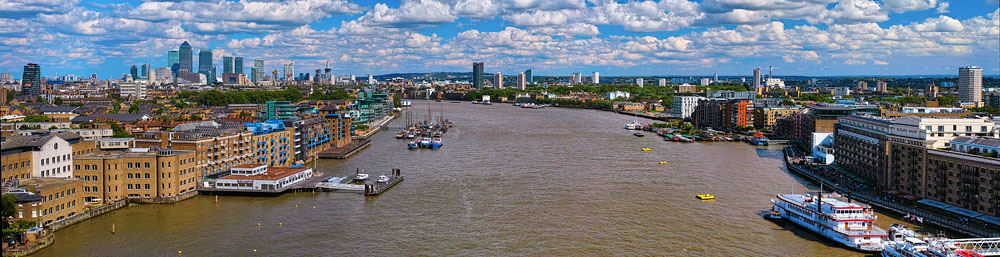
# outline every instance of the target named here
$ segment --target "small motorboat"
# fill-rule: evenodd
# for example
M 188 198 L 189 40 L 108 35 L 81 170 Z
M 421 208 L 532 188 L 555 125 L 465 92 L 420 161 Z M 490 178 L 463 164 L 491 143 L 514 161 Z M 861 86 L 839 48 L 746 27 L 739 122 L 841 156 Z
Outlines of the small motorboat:
M 666 161 L 660 161 L 659 164 L 664 165 L 668 164 L 668 162 Z
M 432 139 L 431 147 L 432 149 L 436 149 L 442 146 L 443 146 L 442 138 L 440 137 L 436 137 Z
M 641 148 L 642 151 L 650 151 L 653 149 L 649 148 Z
M 696 198 L 700 200 L 711 200 L 715 199 L 714 195 L 710 194 L 698 194 L 700 195 L 696 195 Z
M 633 134 L 634 136 L 639 137 L 644 137 L 644 134 L 639 132 L 637 132 Z
M 397 139 L 401 139 L 405 137 L 405 131 L 401 131 L 397 133 L 396 137 Z
M 369 177 L 370 176 L 366 173 L 360 173 L 356 175 L 354 179 L 356 181 L 363 181 L 368 179 Z
M 429 137 L 425 137 L 420 140 L 420 147 L 429 148 L 430 148 L 432 143 L 431 142 L 431 138 Z
M 419 147 L 419 146 L 416 141 L 410 141 L 408 144 L 408 149 L 418 149 Z
M 380 183 L 387 183 L 389 181 L 389 177 L 384 175 L 382 175 L 378 177 L 377 182 Z

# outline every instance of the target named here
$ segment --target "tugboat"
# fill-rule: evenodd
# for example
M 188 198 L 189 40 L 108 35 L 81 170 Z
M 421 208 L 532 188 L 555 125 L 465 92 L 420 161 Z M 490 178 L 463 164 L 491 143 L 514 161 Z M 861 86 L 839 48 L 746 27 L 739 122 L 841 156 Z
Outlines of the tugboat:
M 826 197 L 821 193 L 816 195 L 804 194 L 778 194 L 775 199 L 771 200 L 773 204 L 773 211 L 778 212 L 781 219 L 798 225 L 849 248 L 866 252 L 878 252 L 883 250 L 883 238 L 887 237 L 886 231 L 874 225 L 876 217 L 872 208 L 839 199 L 835 197 Z

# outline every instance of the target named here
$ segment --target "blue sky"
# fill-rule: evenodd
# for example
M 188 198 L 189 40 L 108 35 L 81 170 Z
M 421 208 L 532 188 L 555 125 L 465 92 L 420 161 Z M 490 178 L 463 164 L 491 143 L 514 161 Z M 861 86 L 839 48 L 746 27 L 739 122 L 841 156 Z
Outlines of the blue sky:
M 626 75 L 748 75 L 754 67 L 774 66 L 775 75 L 928 75 L 957 74 L 958 66 L 981 65 L 985 74 L 1000 74 L 1000 3 L 996 0 L 673 0 L 642 1 L 582 0 L 407 0 L 401 1 L 305 0 L 272 1 L 260 0 L 83 1 L 75 0 L 12 0 L 0 2 L 0 71 L 20 77 L 24 63 L 41 63 L 44 76 L 69 73 L 84 76 L 95 73 L 101 78 L 119 77 L 133 65 L 150 64 L 154 67 L 166 67 L 166 51 L 188 40 L 196 50 L 211 48 L 220 71 L 222 55 L 244 56 L 247 60 L 262 58 L 268 71 L 295 60 L 297 72 L 309 72 L 324 66 L 328 60 L 337 75 L 446 71 L 470 71 L 472 61 L 485 61 L 486 71 L 513 74 L 531 67 L 537 75 L 568 75 L 575 71 L 587 74 L 596 71 L 605 76 Z

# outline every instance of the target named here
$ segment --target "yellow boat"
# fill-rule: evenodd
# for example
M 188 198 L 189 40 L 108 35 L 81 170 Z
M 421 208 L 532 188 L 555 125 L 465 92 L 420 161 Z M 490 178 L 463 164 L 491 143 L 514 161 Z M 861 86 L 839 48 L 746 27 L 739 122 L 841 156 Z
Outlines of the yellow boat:
M 696 196 L 697 199 L 702 200 L 711 200 L 715 199 L 714 195 L 710 194 L 700 194 Z
M 665 161 L 660 161 L 659 164 L 664 165 L 669 163 Z
M 641 148 L 642 151 L 650 151 L 653 149 L 649 148 Z

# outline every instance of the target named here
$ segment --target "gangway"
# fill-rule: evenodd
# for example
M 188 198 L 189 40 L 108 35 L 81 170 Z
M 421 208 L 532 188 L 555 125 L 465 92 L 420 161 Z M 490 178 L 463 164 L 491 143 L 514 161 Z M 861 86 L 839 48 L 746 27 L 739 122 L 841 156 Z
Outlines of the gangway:
M 1000 238 L 973 238 L 969 239 L 947 239 L 940 241 L 944 245 L 938 244 L 934 246 L 938 252 L 946 252 L 950 256 L 961 256 L 954 251 L 961 250 L 966 250 L 975 252 L 983 256 L 1000 256 Z M 945 247 L 949 249 L 940 249 Z

